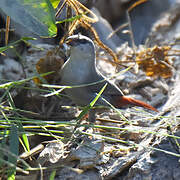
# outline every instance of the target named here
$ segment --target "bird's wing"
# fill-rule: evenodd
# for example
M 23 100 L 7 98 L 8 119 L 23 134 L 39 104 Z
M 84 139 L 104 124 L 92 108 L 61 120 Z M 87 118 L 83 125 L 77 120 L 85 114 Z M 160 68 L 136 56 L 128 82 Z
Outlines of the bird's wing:
M 98 71 L 97 70 L 95 74 L 94 72 L 94 74 L 91 78 L 91 82 L 96 82 L 96 84 L 92 86 L 90 86 L 91 91 L 96 92 L 94 93 L 98 93 L 103 87 L 107 82 L 107 86 L 103 93 L 103 95 L 121 95 L 119 96 L 123 95 L 122 91 L 113 83 L 106 79 L 106 77 L 105 77 Z

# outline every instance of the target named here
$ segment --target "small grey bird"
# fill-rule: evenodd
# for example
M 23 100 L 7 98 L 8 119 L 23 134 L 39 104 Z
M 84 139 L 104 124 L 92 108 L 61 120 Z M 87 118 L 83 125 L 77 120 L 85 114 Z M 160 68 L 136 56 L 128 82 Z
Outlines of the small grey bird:
M 117 108 L 121 108 L 127 105 L 139 106 L 158 112 L 158 110 L 151 106 L 141 101 L 128 97 L 124 96 L 121 90 L 114 84 L 106 80 L 104 76 L 100 73 L 96 67 L 96 60 L 95 47 L 93 41 L 89 38 L 85 36 L 81 35 L 74 35 L 66 38 L 66 43 L 69 47 L 69 51 L 70 55 L 69 59 L 65 62 L 61 69 L 60 74 L 61 79 L 60 84 L 66 86 L 81 86 L 79 87 L 74 87 L 69 89 L 65 89 L 65 93 L 71 98 L 73 102 L 80 106 L 85 106 L 89 104 L 97 95 L 102 88 L 107 83 L 106 88 L 101 96 L 97 101 L 95 105 L 108 106 L 108 104 L 102 99 L 104 99 Z M 87 85 L 91 83 L 93 85 Z

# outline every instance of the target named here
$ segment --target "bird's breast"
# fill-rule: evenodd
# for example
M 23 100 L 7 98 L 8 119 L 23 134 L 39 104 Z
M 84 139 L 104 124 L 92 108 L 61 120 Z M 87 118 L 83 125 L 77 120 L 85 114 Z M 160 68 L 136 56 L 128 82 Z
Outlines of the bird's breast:
M 83 62 L 79 63 L 78 62 L 74 62 L 68 63 L 68 61 L 62 69 L 61 74 L 61 84 L 64 85 L 80 85 L 85 84 L 92 83 L 94 78 L 93 77 L 95 74 L 94 70 L 92 68 L 89 64 Z

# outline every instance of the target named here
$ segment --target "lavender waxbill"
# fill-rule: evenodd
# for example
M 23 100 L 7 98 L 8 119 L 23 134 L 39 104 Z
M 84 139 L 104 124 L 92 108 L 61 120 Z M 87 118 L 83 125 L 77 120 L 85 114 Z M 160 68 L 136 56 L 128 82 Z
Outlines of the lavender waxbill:
M 61 79 L 60 84 L 66 86 L 82 86 L 68 89 L 65 89 L 65 93 L 71 98 L 73 102 L 80 106 L 87 106 L 97 95 L 102 88 L 107 83 L 106 88 L 100 98 L 97 100 L 95 105 L 105 106 L 109 106 L 103 99 L 103 98 L 115 107 L 117 108 L 121 108 L 127 105 L 139 106 L 154 111 L 158 112 L 158 110 L 142 101 L 138 100 L 128 97 L 124 96 L 121 90 L 114 84 L 106 80 L 104 76 L 100 73 L 96 67 L 96 60 L 95 47 L 93 41 L 89 38 L 85 36 L 81 35 L 74 35 L 67 38 L 66 43 L 69 47 L 70 58 L 69 58 L 62 67 L 60 74 Z M 86 85 L 91 84 L 93 85 Z

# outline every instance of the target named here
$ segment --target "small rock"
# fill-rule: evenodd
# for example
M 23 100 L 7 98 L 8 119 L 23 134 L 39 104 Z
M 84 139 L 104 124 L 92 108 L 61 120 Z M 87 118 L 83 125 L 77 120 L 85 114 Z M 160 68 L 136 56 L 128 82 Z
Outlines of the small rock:
M 83 169 L 89 169 L 94 168 L 97 162 L 99 158 L 100 160 L 100 152 L 104 151 L 103 150 L 103 144 L 102 140 L 93 140 L 89 139 L 79 146 L 78 147 L 77 149 L 73 150 L 71 154 L 71 158 L 74 160 L 80 160 L 80 162 L 79 167 Z
M 23 75 L 23 70 L 21 65 L 20 64 L 20 63 L 13 59 L 7 59 L 9 58 L 5 59 L 4 60 L 4 64 L 2 70 L 1 78 L 4 79 L 12 81 L 16 81 L 22 79 Z

